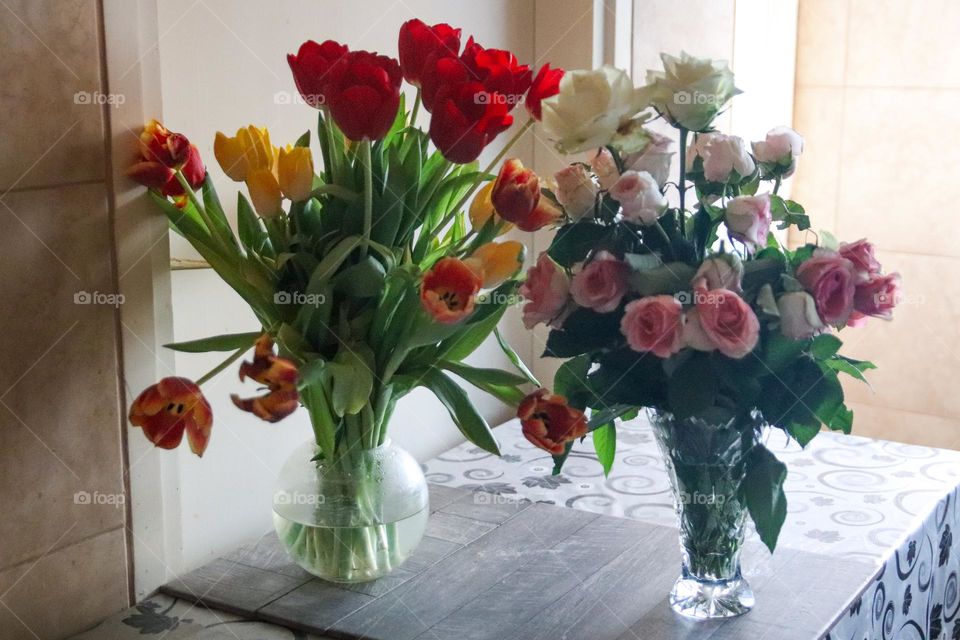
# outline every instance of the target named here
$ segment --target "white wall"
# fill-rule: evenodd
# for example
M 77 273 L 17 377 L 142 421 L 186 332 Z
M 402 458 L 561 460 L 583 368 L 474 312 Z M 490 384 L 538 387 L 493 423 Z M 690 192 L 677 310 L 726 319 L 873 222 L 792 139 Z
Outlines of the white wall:
M 275 100 L 276 94 L 296 95 L 285 57 L 307 39 L 336 39 L 360 47 L 395 56 L 397 31 L 402 22 L 413 17 L 460 26 L 486 46 L 510 49 L 533 67 L 535 60 L 535 12 L 541 9 L 542 0 L 447 0 L 433 3 L 423 0 L 346 2 L 294 0 L 268 4 L 255 0 L 164 0 L 158 4 L 163 120 L 173 130 L 184 132 L 198 145 L 216 181 L 224 205 L 235 201 L 236 185 L 223 177 L 213 158 L 212 143 L 217 129 L 229 133 L 250 123 L 269 127 L 275 144 L 290 142 L 317 122 L 311 108 Z M 279 424 L 266 424 L 232 407 L 229 393 L 252 393 L 255 385 L 240 385 L 234 367 L 213 380 L 204 388 L 214 408 L 215 422 L 210 445 L 202 461 L 183 450 L 161 453 L 173 471 L 165 476 L 176 499 L 166 501 L 164 518 L 153 501 L 134 506 L 134 529 L 142 534 L 162 526 L 168 543 L 163 563 L 169 576 L 190 569 L 270 528 L 270 498 L 278 469 L 294 447 L 311 436 L 303 409 Z M 256 330 L 255 320 L 239 299 L 208 270 L 175 271 L 172 278 L 174 339 L 184 340 L 225 332 Z M 429 393 L 419 389 L 399 404 L 390 434 L 421 461 L 463 441 L 443 408 Z M 553 36 L 545 59 L 557 59 L 577 40 L 591 41 L 591 18 L 581 21 L 581 5 L 589 10 L 593 0 L 549 4 L 549 19 L 565 26 Z M 196 378 L 218 362 L 217 355 L 176 355 L 176 374 Z M 517 310 L 511 310 L 503 325 L 504 332 L 521 354 L 533 354 L 531 335 L 521 327 Z M 473 399 L 492 425 L 510 418 L 512 410 L 476 392 Z M 471 360 L 481 366 L 508 366 L 495 343 L 482 346 Z M 180 238 L 171 238 L 171 256 L 182 259 L 198 257 Z M 514 149 L 527 164 L 532 156 L 532 134 Z M 142 594 L 163 581 L 138 575 L 138 592 Z M 496 144 L 481 157 L 481 164 L 492 158 L 499 148 Z M 516 109 L 518 126 L 527 119 L 521 109 Z

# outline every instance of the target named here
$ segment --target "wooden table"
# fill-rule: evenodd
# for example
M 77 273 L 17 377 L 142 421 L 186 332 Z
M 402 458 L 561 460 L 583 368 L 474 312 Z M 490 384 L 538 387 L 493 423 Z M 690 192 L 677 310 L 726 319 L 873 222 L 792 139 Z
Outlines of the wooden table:
M 271 532 L 256 543 L 240 549 L 162 587 L 164 593 L 213 608 L 331 638 L 398 640 L 461 640 L 546 639 L 595 640 L 738 639 L 813 640 L 821 637 L 847 610 L 876 575 L 876 567 L 866 562 L 844 560 L 786 548 L 771 556 L 761 547 L 748 545 L 744 553 L 744 570 L 754 589 L 758 604 L 749 615 L 723 622 L 693 622 L 675 615 L 665 599 L 679 571 L 677 532 L 673 528 L 548 505 L 510 501 L 501 497 L 431 484 L 431 518 L 425 539 L 405 566 L 379 581 L 358 585 L 336 585 L 313 578 L 290 561 Z

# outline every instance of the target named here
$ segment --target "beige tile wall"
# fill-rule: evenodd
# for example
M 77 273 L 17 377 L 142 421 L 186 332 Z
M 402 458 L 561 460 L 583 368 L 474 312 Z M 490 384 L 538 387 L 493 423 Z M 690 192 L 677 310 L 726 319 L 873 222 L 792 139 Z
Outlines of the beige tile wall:
M 851 356 L 872 359 L 880 369 L 870 374 L 872 389 L 859 384 L 845 385 L 855 413 L 855 431 L 869 436 L 960 449 L 960 400 L 952 381 L 960 365 L 960 281 L 952 275 L 960 269 L 960 240 L 952 225 L 957 219 L 958 194 L 954 172 L 960 164 L 960 130 L 955 126 L 960 107 L 960 7 L 954 0 L 800 0 L 795 113 L 795 127 L 806 137 L 806 145 L 794 186 L 794 197 L 805 205 L 815 225 L 850 241 L 867 236 L 877 244 L 883 265 L 902 274 L 905 298 L 892 324 L 873 319 L 865 329 L 843 331 Z
M 4 0 L 0 5 L 0 40 L 5 46 L 0 61 L 0 247 L 4 267 L 0 272 L 0 331 L 3 355 L 0 371 L 0 543 L 0 638 L 66 638 L 129 604 L 128 589 L 118 360 L 116 309 L 107 305 L 74 303 L 77 292 L 108 294 L 116 290 L 110 217 L 105 179 L 105 110 L 92 96 L 102 91 L 99 2 L 92 0 Z M 92 497 L 89 504 L 83 504 L 83 492 Z

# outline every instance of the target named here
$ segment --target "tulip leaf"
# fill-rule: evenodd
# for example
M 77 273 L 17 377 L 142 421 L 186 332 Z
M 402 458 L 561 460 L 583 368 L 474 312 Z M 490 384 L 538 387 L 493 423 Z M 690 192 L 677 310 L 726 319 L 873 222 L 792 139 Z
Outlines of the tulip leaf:
M 433 367 L 424 371 L 419 381 L 419 385 L 430 389 L 447 409 L 451 417 L 460 431 L 468 440 L 482 449 L 495 455 L 500 456 L 499 445 L 488 424 L 473 405 L 464 390 L 445 374 Z
M 486 392 L 512 407 L 517 407 L 526 394 L 517 387 L 526 384 L 526 379 L 498 369 L 482 368 L 476 368 L 460 363 L 445 361 L 441 361 L 438 366 L 451 372 L 481 390 Z
M 361 344 L 343 345 L 333 361 L 328 363 L 326 369 L 332 383 L 332 404 L 335 414 L 339 416 L 358 414 L 370 401 L 374 383 L 374 356 L 370 348 Z
M 191 353 L 218 352 L 235 351 L 244 347 L 252 347 L 258 338 L 262 335 L 264 331 L 219 335 L 206 338 L 176 343 L 165 344 L 164 347 L 180 352 Z
M 311 134 L 309 129 L 298 138 L 294 144 L 295 147 L 309 147 Z
M 252 253 L 260 255 L 273 255 L 272 247 L 270 243 L 269 236 L 261 220 L 254 211 L 248 200 L 241 191 L 238 195 L 237 215 L 238 219 L 238 234 L 242 245 Z
M 497 327 L 494 332 L 499 345 L 514 367 L 532 384 L 539 387 L 540 383 L 509 343 L 505 339 Z
M 372 256 L 368 256 L 359 262 L 344 269 L 332 280 L 336 290 L 340 291 L 353 298 L 367 298 L 377 296 L 383 291 L 386 273 L 382 264 Z

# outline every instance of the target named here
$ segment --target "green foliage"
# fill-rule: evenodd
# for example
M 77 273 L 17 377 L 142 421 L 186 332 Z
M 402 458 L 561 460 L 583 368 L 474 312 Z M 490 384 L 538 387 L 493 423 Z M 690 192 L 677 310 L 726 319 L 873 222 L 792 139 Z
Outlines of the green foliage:
M 745 493 L 747 506 L 759 536 L 768 549 L 772 552 L 776 546 L 780 531 L 785 521 L 787 510 L 786 497 L 783 488 L 787 473 L 786 465 L 781 462 L 762 444 L 757 444 L 749 455 L 746 468 Z
M 247 333 L 224 334 L 196 340 L 166 344 L 165 347 L 175 351 L 190 353 L 215 352 L 231 352 L 244 347 L 251 347 L 262 334 L 262 332 L 249 332 Z

